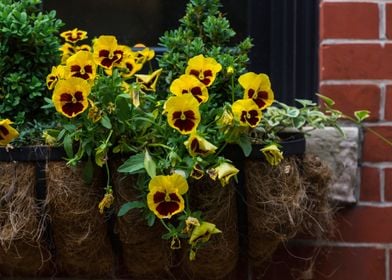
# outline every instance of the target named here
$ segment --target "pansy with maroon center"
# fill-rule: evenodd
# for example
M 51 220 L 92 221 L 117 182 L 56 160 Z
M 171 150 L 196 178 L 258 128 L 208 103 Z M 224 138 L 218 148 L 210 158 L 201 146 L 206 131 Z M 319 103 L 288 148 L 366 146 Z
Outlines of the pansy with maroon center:
M 13 139 L 17 138 L 19 134 L 18 131 L 11 126 L 12 122 L 8 119 L 0 119 L 0 146 L 7 146 Z
M 195 131 L 200 121 L 199 103 L 196 98 L 189 94 L 178 96 L 173 96 L 168 99 L 165 104 L 165 111 L 167 112 L 167 116 L 169 125 L 177 130 L 182 134 L 190 134 Z
M 208 87 L 213 83 L 215 79 L 218 72 L 221 71 L 222 67 L 214 58 L 210 57 L 204 57 L 203 55 L 199 55 L 189 59 L 188 64 L 185 71 L 186 74 L 193 75 Z
M 68 43 L 64 43 L 59 49 L 60 50 L 62 54 L 61 59 L 61 64 L 65 64 L 68 58 L 77 52 L 77 48 Z
M 100 65 L 106 69 L 111 69 L 115 63 L 120 63 L 123 57 L 124 53 L 124 46 L 120 46 L 117 44 L 117 40 L 115 36 L 107 35 L 102 35 L 94 41 L 93 50 L 93 54 L 94 60 L 96 64 Z
M 67 61 L 66 65 L 69 76 L 74 77 L 82 78 L 82 79 L 90 81 L 94 80 L 96 76 L 96 65 L 94 62 L 93 57 L 91 53 L 87 51 L 78 51 L 78 52 L 70 57 Z
M 142 69 L 143 65 L 142 63 L 138 63 L 134 54 L 131 50 L 130 52 L 126 52 L 121 62 L 120 68 L 124 69 L 123 70 L 121 73 L 121 76 L 126 79 L 130 78 L 131 77 L 137 72 Z
M 88 101 L 87 96 L 89 95 L 91 88 L 89 84 L 86 80 L 80 78 L 74 77 L 64 80 L 60 80 L 55 87 L 52 97 L 52 100 L 57 111 L 69 118 L 72 118 L 80 114 L 86 110 L 88 106 Z
M 257 74 L 253 72 L 249 72 L 240 76 L 238 80 L 240 84 L 244 89 L 244 94 L 243 99 L 253 99 L 260 109 L 264 109 L 272 104 L 274 100 L 274 95 L 271 86 L 270 80 L 266 74 Z
M 187 141 L 183 142 L 186 147 L 190 155 L 194 157 L 197 156 L 206 156 L 210 154 L 212 154 L 216 151 L 217 147 L 208 141 L 204 138 L 195 133 L 191 134 Z
M 76 28 L 75 29 L 63 32 L 59 35 L 65 39 L 65 41 L 72 43 L 75 43 L 81 40 L 83 40 L 87 38 L 87 32 Z
M 58 65 L 57 67 L 53 66 L 52 69 L 51 73 L 47 76 L 46 80 L 46 84 L 49 90 L 52 90 L 60 79 L 65 79 L 66 73 L 65 66 L 63 65 Z
M 147 196 L 147 204 L 149 208 L 157 217 L 161 219 L 170 218 L 174 215 L 183 211 L 184 209 L 184 200 L 182 196 L 184 194 L 188 191 L 188 185 L 186 179 L 182 176 L 175 173 L 171 175 L 161 175 L 153 177 L 149 183 L 149 192 Z
M 185 94 L 190 94 L 194 96 L 200 104 L 201 103 L 205 103 L 208 99 L 208 90 L 206 86 L 194 76 L 185 74 L 180 76 L 180 78 L 175 79 L 172 83 L 170 87 L 170 91 L 174 94 L 178 96 Z
M 235 119 L 239 122 L 241 126 L 249 126 L 253 128 L 257 126 L 261 120 L 262 114 L 261 110 L 258 106 L 254 101 L 253 99 L 242 99 L 235 101 L 232 105 L 232 111 Z

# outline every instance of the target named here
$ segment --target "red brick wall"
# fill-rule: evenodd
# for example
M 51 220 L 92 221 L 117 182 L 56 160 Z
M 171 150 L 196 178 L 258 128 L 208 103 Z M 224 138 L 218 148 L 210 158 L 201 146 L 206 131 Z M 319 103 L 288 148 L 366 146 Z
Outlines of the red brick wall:
M 275 261 L 265 273 L 264 277 L 260 277 L 262 272 L 256 272 L 253 278 L 272 279 L 295 279 L 294 275 L 300 279 L 367 280 L 392 280 L 392 148 L 368 131 L 365 131 L 362 155 L 361 179 L 359 201 L 357 205 L 340 211 L 337 218 L 337 234 L 334 239 L 320 242 L 306 241 L 293 242 L 276 255 Z M 365 125 L 392 140 L 392 0 L 320 0 L 320 92 L 334 99 L 339 109 L 348 114 L 359 109 L 371 109 L 371 117 Z M 303 273 L 303 269 L 309 267 L 314 269 Z M 318 253 L 316 261 L 309 257 Z

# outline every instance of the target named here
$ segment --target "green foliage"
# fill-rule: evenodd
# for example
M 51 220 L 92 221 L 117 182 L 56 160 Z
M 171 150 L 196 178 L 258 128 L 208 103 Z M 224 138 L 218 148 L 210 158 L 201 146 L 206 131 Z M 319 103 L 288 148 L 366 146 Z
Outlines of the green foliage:
M 20 131 L 21 127 L 30 126 L 36 124 L 27 124 L 27 120 L 35 120 L 39 122 L 50 122 L 50 118 L 55 115 L 48 109 L 41 109 L 41 106 L 45 104 L 44 97 L 50 96 L 46 88 L 46 76 L 50 73 L 52 65 L 55 65 L 59 59 L 59 40 L 57 36 L 62 23 L 60 20 L 56 19 L 56 15 L 54 11 L 47 13 L 40 12 L 40 0 L 25 0 L 21 1 L 1 0 L 0 5 L 0 112 L 0 118 L 8 118 L 15 122 Z
M 165 86 L 184 73 L 187 61 L 192 57 L 202 54 L 207 57 L 214 57 L 222 66 L 222 71 L 212 87 L 212 91 L 220 92 L 221 100 L 219 100 L 220 106 L 232 95 L 234 88 L 226 85 L 233 80 L 237 80 L 240 75 L 244 73 L 249 62 L 248 54 L 252 46 L 251 38 L 247 38 L 238 44 L 234 44 L 233 39 L 236 33 L 230 26 L 229 21 L 223 16 L 219 10 L 221 5 L 219 0 L 193 0 L 188 3 L 185 16 L 180 21 L 180 25 L 177 29 L 165 32 L 160 39 L 160 45 L 168 50 L 160 57 L 158 57 L 159 66 L 163 69 L 161 79 L 165 79 Z M 228 67 L 235 69 L 235 73 L 228 73 Z M 166 92 L 165 88 L 160 87 L 162 92 Z M 235 96 L 235 98 L 240 98 L 240 96 Z

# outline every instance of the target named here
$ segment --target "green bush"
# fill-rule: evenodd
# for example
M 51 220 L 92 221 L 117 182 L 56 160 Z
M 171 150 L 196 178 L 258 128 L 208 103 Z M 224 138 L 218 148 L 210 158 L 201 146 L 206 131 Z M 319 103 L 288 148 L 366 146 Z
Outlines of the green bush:
M 24 0 L 20 1 L 4 0 L 0 0 L 0 119 L 8 118 L 14 122 L 16 127 L 20 130 L 28 126 L 36 126 L 36 123 L 49 123 L 51 118 L 50 115 L 54 115 L 51 109 L 43 109 L 42 106 L 46 104 L 45 97 L 50 97 L 50 94 L 46 87 L 46 76 L 50 73 L 52 65 L 56 65 L 59 61 L 59 49 L 60 43 L 58 35 L 60 27 L 64 24 L 58 18 L 57 20 L 55 11 L 47 12 L 40 11 L 41 0 Z

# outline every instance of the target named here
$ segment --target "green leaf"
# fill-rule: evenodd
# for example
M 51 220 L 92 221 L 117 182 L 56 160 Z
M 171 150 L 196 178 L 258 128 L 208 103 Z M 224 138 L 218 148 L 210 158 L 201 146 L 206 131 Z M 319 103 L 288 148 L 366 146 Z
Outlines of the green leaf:
M 121 173 L 125 173 L 132 174 L 140 173 L 144 171 L 144 157 L 145 157 L 144 153 L 140 153 L 133 156 L 132 156 L 127 160 L 119 167 L 117 171 Z
M 127 99 L 123 97 L 123 94 L 116 98 L 116 112 L 117 116 L 121 121 L 125 121 L 131 118 L 131 111 L 129 97 L 127 94 L 128 98 Z
M 298 117 L 300 113 L 299 109 L 292 107 L 291 107 L 287 110 L 286 115 L 292 118 L 294 118 Z
M 136 208 L 140 209 L 141 208 L 145 208 L 145 204 L 141 201 L 130 201 L 132 202 L 128 202 L 122 205 L 119 210 L 117 216 L 123 216 L 129 211 Z
M 250 154 L 252 150 L 252 145 L 250 139 L 247 135 L 241 135 L 237 143 L 241 148 L 246 158 L 247 157 L 250 155 Z
M 147 218 L 146 216 L 148 226 L 152 227 L 154 225 L 156 218 L 156 217 L 151 211 L 147 216 Z
M 101 118 L 100 122 L 102 125 L 103 126 L 108 129 L 111 129 L 112 127 L 111 121 L 110 120 L 108 116 L 106 115 L 105 115 Z
M 329 106 L 330 107 L 334 105 L 335 104 L 334 100 L 324 95 L 319 94 L 315 94 L 321 99 L 325 102 L 325 104 Z
M 358 123 L 362 122 L 364 120 L 370 116 L 370 111 L 366 110 L 359 110 L 361 111 L 356 111 L 355 110 L 354 115 Z
M 91 184 L 93 179 L 93 164 L 90 157 L 88 157 L 88 159 L 83 168 L 83 179 L 87 184 Z
M 144 167 L 146 170 L 148 175 L 152 178 L 156 176 L 156 164 L 155 162 L 149 153 L 147 149 L 146 149 L 145 153 L 144 162 Z
M 72 158 L 73 156 L 73 146 L 72 148 L 73 143 L 72 139 L 70 135 L 66 135 L 64 138 L 63 143 L 64 149 L 66 153 L 68 158 Z

